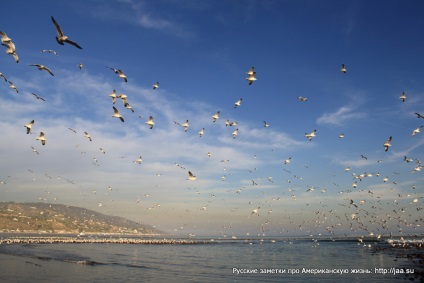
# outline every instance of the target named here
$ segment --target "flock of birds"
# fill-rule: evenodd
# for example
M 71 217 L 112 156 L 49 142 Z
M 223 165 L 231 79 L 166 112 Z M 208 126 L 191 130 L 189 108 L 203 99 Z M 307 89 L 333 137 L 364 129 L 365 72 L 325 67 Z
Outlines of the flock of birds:
M 368 196 L 377 198 L 368 210 L 359 207 L 367 205 L 368 200 L 364 199 L 357 202 L 347 196 L 346 203 L 340 205 L 348 209 L 354 207 L 354 214 L 344 214 L 344 220 L 350 224 L 350 230 L 355 231 L 366 230 L 372 237 L 374 233 L 370 227 L 376 227 L 379 236 L 384 230 L 393 231 L 389 224 L 391 218 L 396 218 L 398 222 L 399 233 L 402 229 L 401 225 L 418 227 L 422 218 L 413 222 L 409 222 L 400 216 L 394 217 L 387 214 L 385 219 L 378 213 L 383 213 L 381 207 L 377 207 L 377 203 L 382 204 L 380 197 L 375 196 L 372 191 L 368 189 Z M 314 211 L 313 215 L 317 218 L 309 222 L 317 229 L 322 226 L 331 234 L 342 224 L 343 216 L 336 213 L 336 209 L 331 209 L 326 213 L 322 211 Z M 124 94 L 118 94 L 115 89 L 108 95 L 112 100 L 113 117 L 124 123 L 126 121 L 115 105 L 118 99 L 122 100 L 124 107 L 134 113 L 134 110 L 128 101 L 128 96 Z M 0 31 L 2 44 L 6 49 L 6 54 L 13 56 L 15 62 L 19 64 L 19 58 L 16 52 L 16 46 L 4 31 Z M 69 44 L 77 48 L 82 49 L 80 45 L 68 38 L 54 18 L 50 17 L 57 32 L 56 40 L 59 45 Z M 365 172 L 361 174 L 351 174 L 354 181 L 352 187 L 357 190 L 358 182 L 373 176 L 379 177 L 380 173 L 369 173 Z M 247 72 L 246 82 L 250 85 L 257 81 L 255 67 L 251 67 Z M 125 82 L 128 82 L 128 78 L 121 69 L 105 66 Z M 419 172 L 422 167 L 420 159 L 412 159 L 405 156 L 404 159 L 407 163 L 416 162 L 417 164 L 411 173 Z M 268 216 L 272 213 L 272 202 L 280 200 L 281 196 L 275 196 L 262 203 L 269 205 Z M 41 130 L 36 138 L 44 147 L 47 143 L 46 134 Z M 259 216 L 263 206 L 254 206 L 248 217 Z M 47 67 L 41 64 L 30 64 L 33 66 L 54 76 L 53 72 Z M 24 125 L 27 134 L 31 133 L 36 120 L 32 120 Z M 312 141 L 316 136 L 318 130 L 303 134 L 307 140 Z M 0 75 L 17 94 L 19 89 L 0 72 Z M 174 122 L 175 124 L 184 128 L 184 132 L 187 132 L 190 125 L 188 119 L 184 123 Z M 386 152 L 391 147 L 392 135 L 382 144 Z M 306 228 L 307 221 L 304 221 L 298 226 L 299 230 L 308 230 L 309 234 L 313 232 L 311 228 Z M 194 181 L 198 178 L 191 171 L 187 170 L 187 181 Z M 145 123 L 152 131 L 155 125 L 153 115 Z M 226 127 L 238 126 L 238 122 L 227 119 L 224 123 Z M 217 122 L 221 114 L 219 110 L 211 117 L 213 123 Z M 260 226 L 261 231 L 265 233 L 269 221 L 265 220 Z M 234 104 L 234 109 L 242 105 L 243 99 L 239 98 Z M 231 135 L 233 139 L 237 138 L 239 129 L 235 128 Z M 283 160 L 283 165 L 288 166 L 292 161 L 292 157 Z M 403 104 L 406 100 L 406 95 L 403 91 L 399 98 Z M 288 220 L 290 224 L 295 225 L 295 217 L 289 215 Z M 412 132 L 412 136 L 419 133 L 423 126 L 419 126 Z M 57 52 L 51 49 L 47 49 L 40 52 L 52 53 L 57 56 Z M 396 213 L 406 211 L 404 207 L 392 209 Z M 318 188 L 309 186 L 305 192 L 309 193 L 314 191 Z M 141 155 L 133 162 L 140 165 L 143 159 Z M 252 187 L 258 186 L 259 179 L 252 179 Z M 342 63 L 340 72 L 347 74 L 346 66 Z M 308 98 L 300 96 L 296 98 L 301 102 L 307 102 Z M 46 101 L 42 96 L 32 93 L 36 99 Z M 417 204 L 422 197 L 412 199 L 411 204 Z M 93 141 L 89 133 L 83 132 L 88 141 Z M 153 90 L 159 89 L 159 81 L 152 85 Z M 205 127 L 198 132 L 200 138 L 205 134 Z M 246 185 L 236 190 L 236 194 L 241 194 Z M 297 200 L 293 189 L 288 190 L 293 193 L 291 199 Z M 267 179 L 270 184 L 275 182 L 270 175 Z M 330 225 L 327 224 L 330 216 L 335 223 Z M 267 122 L 263 120 L 263 127 L 266 128 L 270 126 Z M 204 205 L 199 210 L 207 210 L 209 205 Z M 303 179 L 298 175 L 294 174 L 294 178 L 299 180 Z M 415 113 L 419 119 L 424 118 L 420 113 Z M 339 193 L 352 193 L 351 189 Z M 287 173 L 293 173 L 286 168 L 282 169 Z M 31 147 L 33 152 L 40 154 L 35 148 Z M 382 182 L 387 183 L 389 178 L 385 177 Z M 77 66 L 81 69 L 85 66 L 81 63 Z M 344 138 L 345 134 L 340 134 L 338 138 Z M 417 211 L 421 211 L 423 207 L 416 207 Z M 344 172 L 348 172 L 352 169 L 347 167 Z M 322 188 L 320 193 L 325 193 L 326 189 Z M 100 148 L 100 152 L 105 154 L 104 149 Z M 230 160 L 221 160 L 224 164 Z M 225 174 L 221 179 L 225 182 Z M 363 154 L 360 158 L 367 159 Z M 68 129 L 76 133 L 73 128 Z M 231 211 L 238 211 L 237 207 Z M 176 163 L 181 168 L 186 168 Z M 291 184 L 291 179 L 286 181 Z M 212 193 L 210 197 L 216 197 Z M 398 197 L 404 197 L 400 193 Z M 408 193 L 405 197 L 411 197 Z M 320 202 L 324 208 L 326 205 Z M 98 206 L 104 206 L 100 202 Z M 223 228 L 231 228 L 230 225 Z M 209 158 L 212 153 L 208 152 Z M 253 201 L 248 203 L 253 205 Z

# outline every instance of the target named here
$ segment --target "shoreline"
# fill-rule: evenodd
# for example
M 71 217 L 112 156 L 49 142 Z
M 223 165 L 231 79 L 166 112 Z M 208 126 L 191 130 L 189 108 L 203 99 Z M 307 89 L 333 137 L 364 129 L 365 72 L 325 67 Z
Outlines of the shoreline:
M 405 274 L 408 277 L 412 279 L 424 278 L 424 244 L 423 240 L 405 240 L 391 240 L 384 242 L 382 242 L 373 247 L 372 254 L 386 253 L 393 256 L 397 259 L 405 259 L 413 268 L 413 273 Z M 405 271 L 410 267 L 407 266 L 401 266 L 402 270 Z
M 12 237 L 0 238 L 0 245 L 23 244 L 82 244 L 86 243 L 97 244 L 179 244 L 181 245 L 186 244 L 190 245 L 199 244 L 210 244 L 216 242 L 210 241 L 195 240 L 177 239 L 143 239 L 137 238 L 119 237 L 113 238 L 81 237 L 74 237 L 60 236 L 46 237 L 40 236 L 42 237 Z

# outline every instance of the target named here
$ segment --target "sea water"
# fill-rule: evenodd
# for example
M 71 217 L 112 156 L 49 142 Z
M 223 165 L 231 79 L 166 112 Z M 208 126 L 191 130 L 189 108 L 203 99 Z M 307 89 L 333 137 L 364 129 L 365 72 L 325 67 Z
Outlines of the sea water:
M 387 253 L 374 253 L 372 247 L 377 243 L 362 244 L 355 241 L 322 241 L 278 239 L 274 240 L 217 240 L 209 244 L 164 244 L 160 245 L 140 244 L 102 244 L 96 243 L 72 244 L 0 244 L 0 282 L 168 282 L 307 282 L 360 282 L 364 281 L 383 282 L 397 282 L 402 279 L 407 280 L 406 275 L 380 272 L 394 268 L 414 268 L 404 259 L 399 259 Z

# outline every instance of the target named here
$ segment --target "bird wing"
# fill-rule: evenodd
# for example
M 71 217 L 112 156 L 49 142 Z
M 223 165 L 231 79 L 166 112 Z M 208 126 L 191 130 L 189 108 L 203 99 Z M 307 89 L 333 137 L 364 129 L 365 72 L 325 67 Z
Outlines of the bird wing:
M 54 76 L 54 75 L 49 68 L 45 67 L 42 69 L 44 69 L 48 72 L 53 76 Z
M 80 49 L 82 49 L 82 47 L 81 47 L 76 43 L 75 42 L 68 39 L 64 40 L 64 41 Z
M 57 34 L 58 32 L 59 37 L 63 37 L 64 35 L 60 27 L 53 17 L 52 15 L 51 17 L 52 21 L 54 24 L 56 28 Z

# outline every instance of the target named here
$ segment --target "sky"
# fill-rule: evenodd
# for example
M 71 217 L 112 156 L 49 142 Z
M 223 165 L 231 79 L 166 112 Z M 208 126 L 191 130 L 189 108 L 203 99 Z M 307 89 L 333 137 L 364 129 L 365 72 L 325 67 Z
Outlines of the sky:
M 10 1 L 5 5 L 0 28 L 15 43 L 19 64 L 4 49 L 0 54 L 0 71 L 7 79 L 0 78 L 0 104 L 2 137 L 0 151 L 0 201 L 59 203 L 78 206 L 148 224 L 173 235 L 219 235 L 225 237 L 247 235 L 323 235 L 422 235 L 422 211 L 424 196 L 424 178 L 420 163 L 424 150 L 424 133 L 411 134 L 424 123 L 415 113 L 424 114 L 423 55 L 424 4 L 419 1 L 334 1 L 196 1 L 78 0 L 74 1 Z M 67 43 L 58 45 L 52 15 L 69 39 L 80 45 L 81 49 Z M 125 94 L 134 112 L 126 108 L 120 98 L 113 104 L 110 93 Z M 256 80 L 249 86 L 247 72 L 254 66 Z M 111 69 L 121 69 L 128 78 L 126 82 Z M 115 106 L 125 121 L 112 117 Z M 32 65 L 41 64 L 50 69 L 53 75 Z M 151 115 L 155 119 L 153 130 L 146 123 Z M 36 139 L 41 131 L 45 134 L 46 144 Z M 29 135 L 24 125 L 35 120 Z M 393 137 L 387 152 L 383 145 L 389 137 Z M 315 130 L 317 135 L 310 140 L 304 135 Z M 225 126 L 226 120 L 238 122 L 236 126 Z M 188 171 L 196 175 L 196 180 L 188 180 Z M 190 123 L 186 132 L 182 126 L 187 119 Z M 219 111 L 219 117 L 214 123 L 212 116 Z M 58 55 L 40 51 L 53 49 Z M 92 142 L 85 137 L 84 132 L 90 133 Z M 19 91 L 9 88 L 12 81 Z M 400 98 L 403 91 L 406 96 L 404 103 Z M 232 134 L 237 128 L 239 133 L 234 139 Z M 347 73 L 340 71 L 343 63 Z M 234 107 L 241 97 L 243 103 Z M 157 81 L 160 88 L 152 89 Z M 37 99 L 33 92 L 45 100 Z

